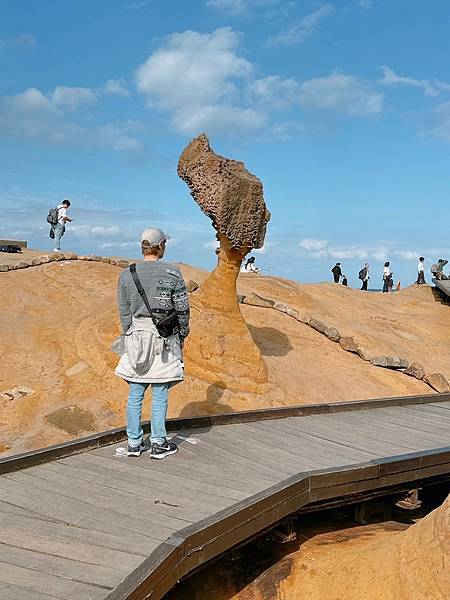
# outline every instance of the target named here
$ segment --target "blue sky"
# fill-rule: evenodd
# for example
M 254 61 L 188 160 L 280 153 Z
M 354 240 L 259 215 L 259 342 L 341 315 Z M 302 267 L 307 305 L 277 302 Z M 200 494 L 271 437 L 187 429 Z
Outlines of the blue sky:
M 302 281 L 321 281 L 331 277 L 330 268 L 339 260 L 354 286 L 361 263 L 370 262 L 373 287 L 379 287 L 383 262 L 390 259 L 395 276 L 405 284 L 416 278 L 416 256 L 424 254 L 428 268 L 437 257 L 450 255 L 449 225 L 450 133 L 450 5 L 447 0 L 297 0 L 94 0 L 0 0 L 0 236 L 26 238 L 32 247 L 51 248 L 45 217 L 50 207 L 68 196 L 74 221 L 63 240 L 63 249 L 104 254 L 139 255 L 136 241 L 143 226 L 158 225 L 173 235 L 167 258 L 209 268 L 214 265 L 213 230 L 176 174 L 178 155 L 193 136 L 205 131 L 217 153 L 241 160 L 263 181 L 267 206 L 272 214 L 264 248 L 257 255 L 258 264 L 273 273 Z

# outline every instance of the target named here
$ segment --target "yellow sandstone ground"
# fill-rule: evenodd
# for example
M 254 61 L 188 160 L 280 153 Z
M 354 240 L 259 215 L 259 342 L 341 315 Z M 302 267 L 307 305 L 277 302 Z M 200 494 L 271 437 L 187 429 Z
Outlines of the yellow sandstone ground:
M 5 455 L 64 441 L 74 437 L 123 425 L 128 385 L 112 374 L 118 358 L 108 349 L 119 331 L 116 307 L 116 286 L 120 268 L 98 262 L 62 261 L 0 273 L 1 292 L 0 297 L 0 451 Z M 196 354 L 186 348 L 186 382 L 171 391 L 170 416 L 207 414 L 291 404 L 340 401 L 430 393 L 432 389 L 424 382 L 394 371 L 373 366 L 292 317 L 269 308 L 241 305 L 242 313 L 267 365 L 269 381 L 266 394 L 257 396 L 234 389 L 233 381 L 206 381 L 198 376 L 199 371 L 189 357 Z M 239 293 L 248 294 L 255 292 L 264 297 L 274 299 L 339 329 L 342 335 L 351 336 L 371 354 L 395 355 L 422 363 L 427 373 L 442 372 L 450 381 L 450 309 L 436 298 L 431 289 L 412 287 L 391 295 L 367 293 L 330 284 L 304 285 L 274 277 L 245 275 L 238 276 Z M 208 352 L 216 335 L 202 317 L 195 291 L 191 296 L 193 338 Z M 185 279 L 200 282 L 207 276 L 206 272 L 181 264 Z M 15 389 L 20 391 L 12 398 L 2 392 Z M 2 254 L 0 262 L 10 262 L 11 258 Z M 148 418 L 149 399 L 144 414 Z

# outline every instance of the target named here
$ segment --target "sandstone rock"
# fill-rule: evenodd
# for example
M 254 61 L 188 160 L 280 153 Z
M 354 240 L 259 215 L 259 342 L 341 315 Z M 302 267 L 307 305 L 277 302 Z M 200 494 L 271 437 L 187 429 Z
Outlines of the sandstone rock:
M 72 252 L 67 252 L 69 253 L 64 253 L 65 259 L 68 260 L 77 260 L 78 256 L 77 254 Z
M 5 264 L 1 264 L 3 265 L 0 265 L 0 272 L 6 272 L 10 270 L 10 269 L 9 265 Z
M 110 264 L 108 263 L 110 263 L 110 258 L 108 257 L 102 257 L 101 262 L 106 263 Z
M 3 442 L 0 442 L 0 453 L 4 452 L 10 449 L 10 446 L 7 444 Z
M 117 262 L 117 260 L 113 258 L 109 258 L 109 263 L 112 265 L 117 265 L 118 260 Z
M 405 359 L 395 356 L 389 356 L 378 356 L 374 357 L 369 361 L 375 366 L 393 369 L 405 369 L 409 367 L 409 362 Z
M 41 255 L 39 258 L 42 264 L 48 263 L 52 260 L 49 255 Z
M 245 304 L 262 307 L 274 308 L 275 302 L 270 299 L 264 298 L 255 293 L 251 293 L 251 294 L 246 296 L 243 302 Z
M 240 304 L 244 303 L 245 299 L 245 295 L 238 294 L 237 297 L 239 305 Z
M 348 336 L 344 336 L 340 338 L 339 342 L 343 350 L 354 353 L 358 353 L 359 352 L 359 348 L 353 337 Z
M 91 260 L 90 259 L 88 256 L 84 255 L 80 255 L 79 254 L 78 259 L 78 260 L 85 261 Z
M 280 312 L 287 313 L 289 307 L 286 304 L 276 301 L 275 300 L 273 308 L 276 310 Z
M 187 284 L 187 291 L 191 293 L 195 291 L 199 288 L 199 284 L 195 281 L 193 280 L 189 280 Z
M 31 260 L 31 265 L 33 266 L 37 266 L 42 264 L 42 261 L 38 258 L 36 258 Z
M 193 140 L 183 151 L 178 164 L 178 175 L 189 187 L 193 197 L 203 211 L 213 221 L 213 226 L 220 235 L 224 235 L 228 241 L 231 249 L 246 249 L 243 256 L 252 248 L 259 248 L 263 246 L 267 223 L 270 219 L 270 214 L 265 205 L 261 181 L 247 170 L 243 163 L 217 155 L 211 148 L 207 136 L 203 134 Z
M 296 310 L 288 307 L 286 311 L 287 314 L 292 317 L 298 320 L 299 312 Z
M 309 322 L 310 327 L 323 334 L 325 334 L 325 333 L 327 329 L 327 325 L 320 321 L 314 318 L 311 318 Z
M 17 386 L 15 387 L 1 392 L 0 396 L 5 400 L 12 401 L 33 393 L 33 391 L 31 388 L 24 386 Z
M 192 296 L 193 314 L 201 318 L 202 326 L 188 337 L 185 351 L 191 374 L 210 383 L 221 381 L 221 387 L 241 392 L 264 393 L 268 378 L 267 368 L 260 351 L 247 327 L 239 307 L 236 284 L 243 258 L 253 248 L 259 248 L 263 246 L 267 223 L 271 217 L 264 203 L 262 185 L 258 178 L 247 171 L 243 163 L 228 159 L 214 153 L 206 136 L 202 135 L 192 141 L 183 151 L 178 164 L 178 175 L 189 186 L 191 194 L 204 213 L 211 219 L 219 245 L 215 252 L 217 256 L 217 266 L 204 282 L 197 293 Z M 205 329 L 209 331 L 207 356 L 205 356 Z
M 93 415 L 90 410 L 86 410 L 75 404 L 70 406 L 59 409 L 50 414 L 46 415 L 46 420 L 52 425 L 67 432 L 68 434 L 76 435 L 81 431 L 92 431 L 95 427 Z
M 435 390 L 440 393 L 446 393 L 450 392 L 450 385 L 448 381 L 443 374 L 439 373 L 434 373 L 424 377 L 424 381 L 430 385 Z
M 49 258 L 53 261 L 59 261 L 63 260 L 63 256 L 62 253 L 55 252 L 50 254 L 49 253 Z
M 130 264 L 129 261 L 125 260 L 119 260 L 115 262 L 116 266 L 123 268 L 127 268 L 129 265 Z
M 425 372 L 424 368 L 420 363 L 416 362 L 413 362 L 404 372 L 405 374 L 414 377 L 419 380 L 424 378 L 425 376 Z
M 334 327 L 327 327 L 325 331 L 325 333 L 326 337 L 332 341 L 336 342 L 340 342 L 339 341 L 341 337 L 340 332 Z
M 93 261 L 100 262 L 102 257 L 94 254 L 90 254 L 87 258 L 87 260 Z
M 359 347 L 357 352 L 360 357 L 365 361 L 371 362 L 372 356 L 366 348 L 360 347 Z
M 30 265 L 26 262 L 22 261 L 23 262 L 19 262 L 17 266 L 18 269 L 23 269 L 28 267 Z

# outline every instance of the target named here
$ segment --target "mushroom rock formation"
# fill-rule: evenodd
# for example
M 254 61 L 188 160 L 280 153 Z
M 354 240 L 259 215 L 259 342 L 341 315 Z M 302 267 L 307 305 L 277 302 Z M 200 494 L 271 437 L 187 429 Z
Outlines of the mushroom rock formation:
M 243 257 L 252 249 L 263 247 L 266 228 L 270 215 L 264 201 L 262 184 L 256 176 L 247 171 L 243 163 L 217 155 L 211 148 L 207 137 L 203 134 L 193 140 L 181 154 L 178 165 L 178 176 L 189 185 L 191 194 L 202 210 L 212 221 L 220 245 L 216 251 L 218 260 L 216 268 L 201 286 L 193 300 L 193 330 L 186 347 L 187 367 L 189 373 L 212 383 L 219 378 L 231 389 L 256 393 L 261 390 L 261 384 L 267 383 L 267 370 L 258 347 L 253 340 L 243 318 L 238 303 L 236 283 Z

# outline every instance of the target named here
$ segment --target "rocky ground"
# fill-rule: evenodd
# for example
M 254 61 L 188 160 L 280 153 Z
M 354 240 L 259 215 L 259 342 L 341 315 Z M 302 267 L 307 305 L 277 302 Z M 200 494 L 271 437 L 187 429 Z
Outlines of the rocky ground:
M 239 382 L 228 373 L 226 378 L 202 376 L 198 349 L 207 354 L 217 341 L 217 335 L 202 318 L 199 290 L 191 294 L 193 335 L 186 348 L 186 382 L 171 391 L 170 416 L 184 416 L 292 404 L 341 401 L 428 393 L 448 390 L 450 341 L 450 309 L 430 287 L 411 287 L 394 294 L 366 293 L 327 283 L 311 285 L 300 284 L 279 278 L 240 274 L 237 291 L 246 298 L 241 306 L 242 314 L 267 366 L 268 382 L 263 393 L 253 394 L 239 388 Z M 116 310 L 116 286 L 121 267 L 97 260 L 62 260 L 1 272 L 0 317 L 0 357 L 3 368 L 0 373 L 0 451 L 12 453 L 60 442 L 92 432 L 123 425 L 127 385 L 113 375 L 117 357 L 108 349 L 119 331 Z M 23 256 L 0 254 L 0 264 L 37 261 L 42 252 L 27 250 Z M 208 276 L 206 272 L 181 264 L 185 278 L 200 283 Z M 404 366 L 412 364 L 411 375 L 405 374 Z M 241 350 L 236 338 L 236 355 Z M 400 370 L 375 365 L 392 365 Z

